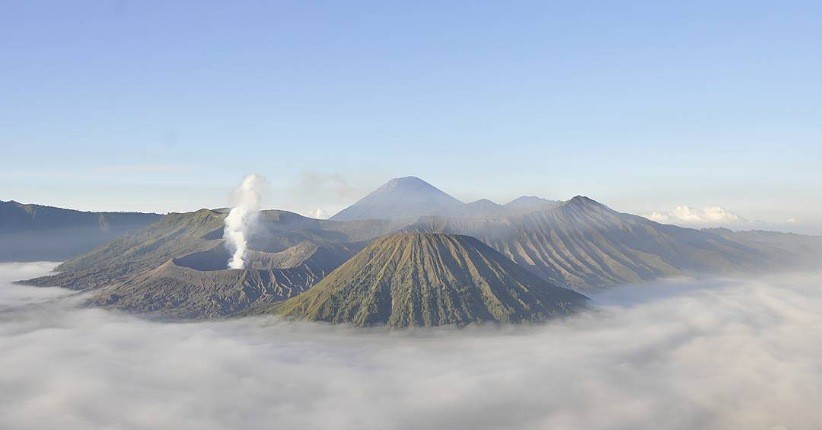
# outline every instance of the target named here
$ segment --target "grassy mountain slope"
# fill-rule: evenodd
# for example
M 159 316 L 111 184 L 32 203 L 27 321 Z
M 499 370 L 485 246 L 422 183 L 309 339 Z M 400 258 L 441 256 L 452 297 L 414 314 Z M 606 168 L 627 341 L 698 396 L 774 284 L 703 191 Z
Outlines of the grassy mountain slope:
M 508 257 L 543 277 L 560 285 L 568 285 L 578 289 L 589 290 L 612 284 L 638 282 L 666 276 L 695 272 L 723 272 L 758 267 L 770 261 L 769 254 L 764 249 L 736 240 L 701 231 L 659 224 L 641 217 L 616 212 L 586 197 L 576 197 L 555 208 L 514 216 L 489 219 L 454 219 L 435 217 L 424 218 L 407 228 L 408 231 L 437 232 L 474 236 Z
M 459 325 L 483 321 L 514 322 L 537 321 L 567 313 L 583 305 L 586 297 L 568 290 L 554 286 L 517 265 L 473 237 L 435 234 L 403 233 L 378 239 L 333 272 L 312 289 L 287 301 L 276 310 L 279 314 L 295 318 L 361 325 L 385 324 L 396 327 L 454 324 Z

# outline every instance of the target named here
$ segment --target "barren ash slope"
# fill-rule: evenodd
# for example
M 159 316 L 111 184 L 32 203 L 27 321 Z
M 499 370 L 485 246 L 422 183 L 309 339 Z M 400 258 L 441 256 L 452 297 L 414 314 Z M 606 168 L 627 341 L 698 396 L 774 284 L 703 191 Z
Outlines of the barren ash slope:
M 392 327 L 460 325 L 490 321 L 502 323 L 535 322 L 570 313 L 585 306 L 586 296 L 551 284 L 526 270 L 478 240 L 467 236 L 423 233 L 400 233 L 378 239 L 309 290 L 287 301 L 276 309 L 276 313 L 287 317 L 336 323 L 349 323 L 361 326 L 385 324 Z
M 264 211 L 260 214 L 257 232 L 250 240 L 249 265 L 244 269 L 227 269 L 228 254 L 222 238 L 226 211 L 203 209 L 195 212 L 170 214 L 139 232 L 116 240 L 58 266 L 54 275 L 28 280 L 23 283 L 44 286 L 53 286 L 92 291 L 90 303 L 161 318 L 203 319 L 224 317 L 245 309 L 256 302 L 272 303 L 284 300 L 309 288 L 364 247 L 368 240 L 394 229 L 389 221 L 375 221 L 343 223 L 312 219 L 284 211 Z

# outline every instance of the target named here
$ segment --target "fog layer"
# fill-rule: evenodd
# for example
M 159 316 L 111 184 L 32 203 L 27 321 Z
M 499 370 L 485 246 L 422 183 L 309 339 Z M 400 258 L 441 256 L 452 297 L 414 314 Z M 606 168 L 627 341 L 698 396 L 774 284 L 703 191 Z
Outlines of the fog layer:
M 83 298 L 65 291 L 12 285 L 9 280 L 34 276 L 52 267 L 48 264 L 0 264 L 0 429 L 259 429 L 320 428 L 343 429 L 493 428 L 560 429 L 713 428 L 814 429 L 822 427 L 822 275 L 798 275 L 754 281 L 720 280 L 681 280 L 616 290 L 597 298 L 599 310 L 537 327 L 492 327 L 391 332 L 253 318 L 217 323 L 167 324 L 151 322 L 108 311 L 80 307 Z

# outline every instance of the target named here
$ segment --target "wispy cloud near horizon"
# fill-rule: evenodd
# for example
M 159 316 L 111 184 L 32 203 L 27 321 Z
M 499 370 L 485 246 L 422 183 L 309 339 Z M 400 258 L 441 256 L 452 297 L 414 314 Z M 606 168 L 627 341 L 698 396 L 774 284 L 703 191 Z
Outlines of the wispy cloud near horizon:
M 283 181 L 278 194 L 279 202 L 283 209 L 293 211 L 314 218 L 322 219 L 327 218 L 362 197 L 365 193 L 349 176 L 338 172 L 312 171 L 303 171 L 296 177 Z
M 676 207 L 670 211 L 653 212 L 645 217 L 661 223 L 675 223 L 702 226 L 721 226 L 747 222 L 747 220 L 739 215 L 725 208 L 717 206 L 701 208 L 684 205 Z

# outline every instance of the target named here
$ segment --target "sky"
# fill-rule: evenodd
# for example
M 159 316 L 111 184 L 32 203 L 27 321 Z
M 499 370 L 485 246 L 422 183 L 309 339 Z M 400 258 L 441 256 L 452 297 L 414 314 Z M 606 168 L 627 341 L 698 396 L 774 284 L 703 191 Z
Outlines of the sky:
M 227 205 L 231 189 L 248 173 L 259 173 L 271 184 L 266 205 L 303 213 L 334 213 L 393 177 L 416 175 L 464 201 L 486 198 L 502 203 L 524 194 L 560 199 L 584 194 L 619 210 L 683 222 L 694 214 L 730 213 L 749 224 L 822 234 L 822 79 L 822 3 L 815 1 L 650 1 L 420 2 L 0 1 L 0 199 L 92 210 L 182 211 Z

